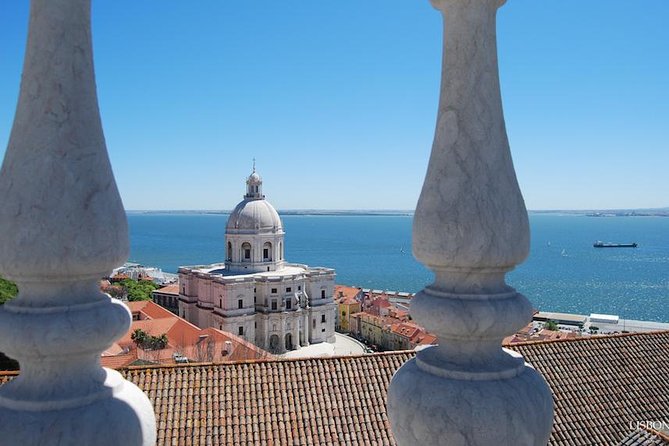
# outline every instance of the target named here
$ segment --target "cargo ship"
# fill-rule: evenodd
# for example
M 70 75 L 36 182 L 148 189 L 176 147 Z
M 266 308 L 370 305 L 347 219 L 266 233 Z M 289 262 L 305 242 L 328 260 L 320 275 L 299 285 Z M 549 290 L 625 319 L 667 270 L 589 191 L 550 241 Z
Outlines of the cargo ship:
M 607 243 L 600 241 L 596 241 L 593 245 L 593 247 L 598 248 L 635 248 L 638 246 L 637 243 Z

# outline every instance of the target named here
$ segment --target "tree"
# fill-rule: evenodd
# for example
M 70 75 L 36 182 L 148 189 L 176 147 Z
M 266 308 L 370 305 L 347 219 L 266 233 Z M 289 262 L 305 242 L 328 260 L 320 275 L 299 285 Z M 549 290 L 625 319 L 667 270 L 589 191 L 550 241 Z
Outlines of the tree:
M 168 338 L 166 334 L 162 334 L 159 336 L 154 336 L 147 333 L 141 329 L 135 329 L 131 335 L 131 340 L 136 344 L 138 348 L 145 350 L 161 350 L 167 347 L 168 343 Z
M 141 301 L 152 300 L 152 291 L 160 287 L 150 281 L 136 281 L 129 278 L 117 283 L 126 290 L 128 299 L 130 301 Z
M 131 339 L 139 348 L 143 348 L 147 340 L 148 335 L 144 330 L 140 329 L 135 329 L 131 335 Z
M 545 323 L 544 328 L 548 330 L 557 331 L 558 329 L 558 325 L 555 321 L 549 320 Z
M 15 297 L 18 293 L 18 288 L 14 283 L 4 279 L 0 277 L 0 305 L 4 304 L 7 301 Z
M 14 283 L 4 279 L 0 277 L 0 306 L 6 302 L 14 297 L 18 294 L 18 288 Z M 0 352 L 0 370 L 19 370 L 19 365 L 17 361 L 7 356 Z

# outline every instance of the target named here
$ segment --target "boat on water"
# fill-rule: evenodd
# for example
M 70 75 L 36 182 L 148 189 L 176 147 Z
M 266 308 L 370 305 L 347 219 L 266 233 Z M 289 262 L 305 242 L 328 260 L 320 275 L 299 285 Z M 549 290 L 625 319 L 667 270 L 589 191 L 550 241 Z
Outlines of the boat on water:
M 607 243 L 600 241 L 596 241 L 593 245 L 593 247 L 598 248 L 635 248 L 639 245 L 636 243 Z

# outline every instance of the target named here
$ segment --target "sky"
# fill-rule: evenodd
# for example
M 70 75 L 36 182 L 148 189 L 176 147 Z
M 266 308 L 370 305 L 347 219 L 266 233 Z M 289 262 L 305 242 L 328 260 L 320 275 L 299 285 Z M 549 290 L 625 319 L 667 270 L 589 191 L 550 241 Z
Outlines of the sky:
M 93 40 L 100 109 L 112 165 L 125 207 L 130 210 L 231 209 L 241 199 L 254 156 L 264 181 L 264 194 L 279 209 L 413 209 L 419 196 L 434 133 L 440 79 L 442 20 L 427 0 L 286 0 L 282 1 L 214 0 L 183 1 L 93 0 Z M 529 209 L 597 209 L 669 207 L 669 0 L 509 0 L 498 12 L 498 44 L 501 84 L 507 130 L 519 183 Z M 4 156 L 16 105 L 27 30 L 28 1 L 4 0 L 0 2 L 0 156 Z

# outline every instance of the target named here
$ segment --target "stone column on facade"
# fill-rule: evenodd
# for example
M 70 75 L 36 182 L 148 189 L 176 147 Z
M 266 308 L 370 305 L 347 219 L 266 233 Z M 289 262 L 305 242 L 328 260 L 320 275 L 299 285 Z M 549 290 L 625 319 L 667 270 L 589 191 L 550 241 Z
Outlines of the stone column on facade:
M 108 158 L 98 108 L 93 66 L 90 27 L 90 0 L 31 0 L 29 33 L 18 105 L 8 146 L 0 173 L 0 275 L 18 283 L 19 296 L 0 308 L 0 350 L 20 361 L 21 375 L 0 388 L 0 443 L 15 445 L 153 445 L 156 439 L 155 420 L 151 403 L 141 391 L 117 372 L 100 367 L 100 354 L 129 330 L 132 315 L 124 304 L 102 293 L 98 282 L 128 258 L 127 221 Z
M 299 311 L 298 309 L 298 313 L 296 316 L 298 317 L 293 318 L 293 324 L 294 324 L 292 328 L 293 330 L 292 334 L 293 344 L 293 350 L 297 350 L 301 348 L 300 343 L 299 333 L 300 317 Z
M 306 347 L 310 345 L 310 336 L 309 334 L 311 329 L 310 322 L 310 317 L 311 311 L 304 311 L 304 322 L 303 329 L 304 341 L 302 345 Z
M 443 13 L 444 23 L 442 82 L 435 137 L 426 176 L 414 218 L 413 233 L 413 252 L 417 259 L 434 271 L 436 280 L 415 296 L 410 309 L 414 320 L 439 337 L 439 345 L 421 351 L 397 371 L 389 386 L 388 409 L 393 433 L 399 445 L 546 445 L 550 434 L 553 410 L 551 393 L 543 378 L 518 354 L 502 348 L 501 341 L 531 321 L 532 306 L 528 300 L 505 283 L 505 274 L 526 258 L 529 248 L 529 227 L 526 209 L 516 180 L 505 129 L 499 85 L 496 42 L 496 12 L 505 0 L 432 0 L 432 5 Z
M 286 336 L 288 328 L 287 327 L 286 314 L 281 312 L 279 319 L 279 328 L 280 326 L 279 333 L 280 333 L 279 338 L 279 353 L 282 354 L 286 353 L 287 349 L 286 348 Z
M 270 323 L 269 318 L 265 316 L 264 318 L 263 316 L 263 321 L 265 326 L 264 335 L 264 344 L 263 348 L 268 351 L 269 351 L 269 337 Z

